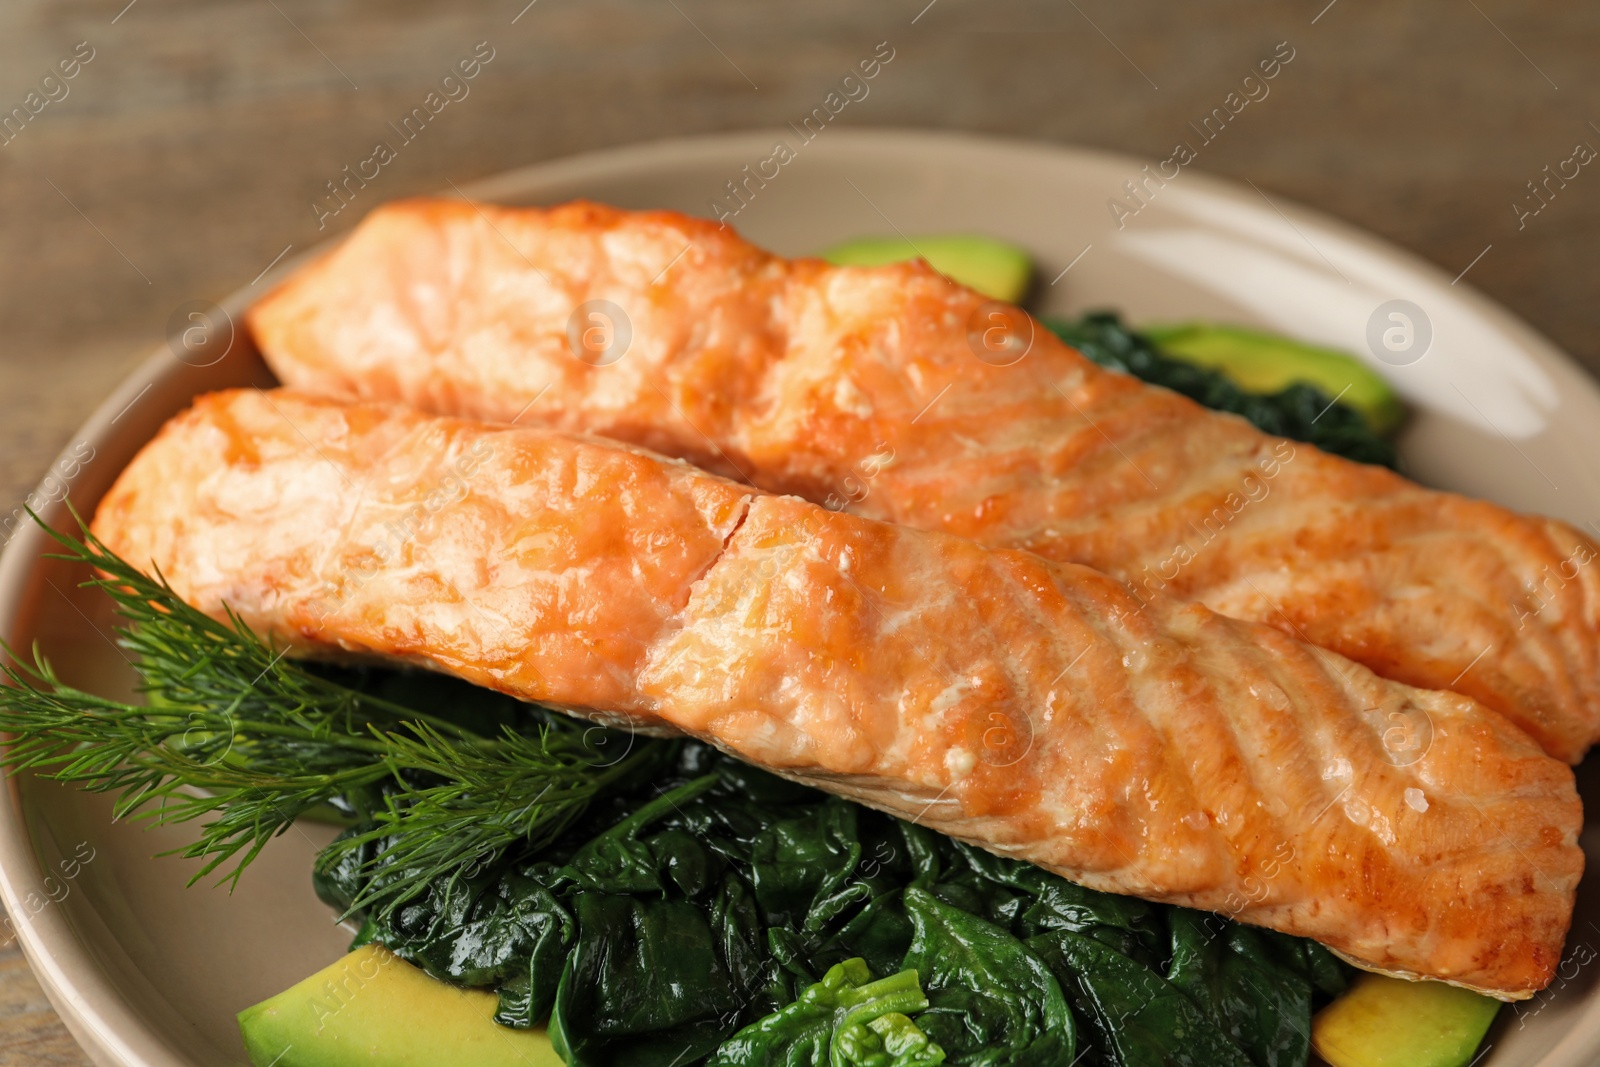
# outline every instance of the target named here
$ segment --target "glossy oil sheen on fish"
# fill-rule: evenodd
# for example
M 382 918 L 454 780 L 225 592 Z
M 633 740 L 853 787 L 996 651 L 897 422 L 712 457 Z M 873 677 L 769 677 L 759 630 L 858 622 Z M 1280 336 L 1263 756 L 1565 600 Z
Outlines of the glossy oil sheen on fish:
M 307 653 L 381 658 L 422 665 L 602 721 L 700 737 L 743 759 L 1102 889 L 1201 908 L 1323 942 L 1363 967 L 1446 980 L 1514 999 L 1545 986 L 1558 962 L 1583 858 L 1575 842 L 1582 818 L 1571 771 L 1502 718 L 1463 695 L 1414 689 L 1273 629 L 1157 595 L 1141 600 L 1124 584 L 1091 569 L 775 497 L 635 448 L 549 430 L 431 417 L 397 406 L 336 403 L 290 392 L 235 391 L 203 397 L 144 448 L 103 501 L 93 527 L 112 549 L 140 567 L 159 568 L 183 598 L 218 616 L 229 606 L 252 626 Z M 1399 726 L 1423 732 L 1424 745 L 1396 744 Z
M 1262 434 L 1244 422 L 1091 363 L 1023 314 L 949 282 L 922 263 L 857 269 L 771 256 L 719 225 L 670 212 L 626 212 L 584 202 L 545 210 L 415 199 L 379 208 L 334 252 L 307 267 L 254 309 L 249 319 L 264 355 L 283 383 L 329 395 L 403 401 L 434 413 L 546 423 L 641 444 L 773 490 L 879 518 L 1089 565 L 1130 582 L 1142 597 L 1165 593 L 1276 627 L 1413 685 L 1458 690 L 1510 717 L 1558 757 L 1575 762 L 1600 735 L 1600 570 L 1596 543 L 1566 524 L 1423 488 L 1397 475 Z

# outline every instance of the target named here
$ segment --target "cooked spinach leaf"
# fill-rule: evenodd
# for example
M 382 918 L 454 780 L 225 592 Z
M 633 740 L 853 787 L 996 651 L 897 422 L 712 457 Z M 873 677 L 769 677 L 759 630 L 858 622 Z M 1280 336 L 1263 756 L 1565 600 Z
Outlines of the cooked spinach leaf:
M 1029 945 L 1075 989 L 1074 1004 L 1083 1014 L 1102 1062 L 1130 1067 L 1251 1067 L 1251 1058 L 1227 1037 L 1216 1019 L 1153 968 L 1146 967 L 1094 939 L 1071 933 L 1057 932 L 1031 939 Z M 1309 1013 L 1303 1023 L 1309 1029 Z M 1297 1063 L 1305 1063 L 1303 1051 Z
M 688 900 L 639 895 L 583 891 L 574 896 L 574 909 L 581 934 L 563 972 L 552 1017 L 552 1031 L 559 1030 L 568 1049 L 567 1062 L 574 1065 L 659 1064 L 697 1062 L 719 1045 L 727 1030 L 720 1019 L 739 1010 L 745 991 L 737 987 L 719 951 L 719 940 L 712 927 L 715 915 Z
M 1242 416 L 1267 433 L 1307 442 L 1325 451 L 1359 462 L 1397 467 L 1397 455 L 1393 443 L 1374 431 L 1361 411 L 1340 402 L 1315 386 L 1299 382 L 1273 394 L 1248 393 L 1217 370 L 1200 367 L 1166 355 L 1147 337 L 1127 327 L 1114 312 L 1094 312 L 1077 319 L 1047 318 L 1041 320 L 1048 329 L 1098 364 L 1129 373 L 1145 381 L 1174 390 L 1207 407 Z
M 828 1063 L 829 1067 L 935 1067 L 945 1061 L 945 1052 L 923 1032 L 910 1017 L 930 1006 L 919 984 L 917 971 L 908 969 L 875 982 L 865 960 L 857 957 L 835 965 L 793 1002 L 741 1030 L 721 1045 L 708 1062 L 708 1067 L 812 1067 Z
M 965 910 L 946 904 L 922 888 L 907 888 L 903 901 L 915 932 L 905 960 L 918 974 L 929 993 L 930 1006 L 918 1025 L 950 1053 L 952 1062 L 980 1065 L 1069 1063 L 1075 1055 L 1075 1034 L 1072 1016 L 1058 982 L 1044 962 L 1007 931 Z
M 1304 1062 L 1310 1035 L 1303 1021 L 1310 1016 L 1313 988 L 1307 978 L 1274 960 L 1269 943 L 1254 930 L 1234 924 L 1213 931 L 1204 927 L 1206 916 L 1191 911 L 1175 910 L 1169 921 L 1174 952 L 1167 979 L 1221 1024 L 1222 1031 L 1256 1063 L 1271 1066 Z

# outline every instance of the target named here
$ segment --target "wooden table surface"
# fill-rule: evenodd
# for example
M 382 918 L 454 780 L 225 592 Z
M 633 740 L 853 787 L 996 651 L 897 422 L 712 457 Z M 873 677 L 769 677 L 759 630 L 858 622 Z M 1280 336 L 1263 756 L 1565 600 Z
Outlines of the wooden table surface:
M 1593 331 L 1596 249 L 1600 236 L 1600 170 L 1586 167 L 1533 216 L 1527 184 L 1600 138 L 1600 6 L 1575 2 L 1467 0 L 1158 3 L 1028 0 L 807 0 L 537 0 L 361 2 L 346 0 L 8 0 L 0 9 L 0 115 L 22 105 L 59 63 L 81 57 L 72 80 L 45 84 L 50 98 L 0 149 L 0 500 L 18 502 L 95 404 L 163 336 L 170 313 L 186 300 L 214 300 L 250 281 L 288 245 L 300 249 L 355 220 L 347 211 L 320 233 L 312 203 L 342 167 L 365 158 L 387 122 L 411 109 L 455 62 L 486 41 L 495 56 L 462 99 L 381 174 L 373 201 L 420 192 L 577 151 L 681 134 L 779 125 L 809 110 L 860 57 L 889 40 L 897 58 L 842 120 L 857 126 L 917 126 L 986 131 L 1165 158 L 1190 121 L 1205 115 L 1280 41 L 1296 49 L 1294 76 L 1275 81 L 1270 98 L 1208 148 L 1200 167 L 1328 211 L 1415 251 L 1509 306 L 1590 367 L 1600 371 L 1600 340 Z M 0 950 L 0 1065 L 86 1064 L 51 1011 L 14 946 Z

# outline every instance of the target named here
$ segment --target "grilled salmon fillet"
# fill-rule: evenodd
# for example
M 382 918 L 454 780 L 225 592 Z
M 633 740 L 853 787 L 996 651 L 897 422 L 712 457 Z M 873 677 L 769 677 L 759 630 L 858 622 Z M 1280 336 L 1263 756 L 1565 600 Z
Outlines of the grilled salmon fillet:
M 882 519 L 1089 565 L 1130 582 L 1141 599 L 1160 593 L 1198 601 L 1225 615 L 1266 622 L 1408 684 L 1461 691 L 1513 719 L 1554 755 L 1574 763 L 1600 735 L 1600 578 L 1596 543 L 1565 524 L 1422 488 L 1395 474 L 1265 435 L 1240 420 L 1095 365 L 1015 309 L 991 303 L 919 263 L 860 269 L 772 257 L 716 224 L 668 212 L 626 212 L 584 202 L 542 211 L 416 199 L 379 208 L 334 252 L 308 266 L 251 310 L 249 322 L 267 360 L 284 384 L 332 396 L 402 401 L 433 413 L 547 424 L 631 441 L 775 491 Z
M 234 391 L 204 396 L 145 447 L 101 503 L 93 528 L 111 549 L 138 566 L 159 569 L 184 599 L 219 617 L 227 604 L 253 627 L 303 651 L 415 663 L 604 722 L 697 736 L 743 759 L 1101 889 L 1207 909 L 1322 942 L 1367 969 L 1438 978 L 1514 1000 L 1545 986 L 1559 958 L 1581 868 L 1580 807 L 1571 771 L 1511 724 L 1463 695 L 1413 689 L 1270 628 L 1157 595 L 1140 602 L 1123 583 L 1090 569 L 773 496 L 635 448 L 557 431 L 425 416 L 402 406 L 338 403 L 291 392 Z

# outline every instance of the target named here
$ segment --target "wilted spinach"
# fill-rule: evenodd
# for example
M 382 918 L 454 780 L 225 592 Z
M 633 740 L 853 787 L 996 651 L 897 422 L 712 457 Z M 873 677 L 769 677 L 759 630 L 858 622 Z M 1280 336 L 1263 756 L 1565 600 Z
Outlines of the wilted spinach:
M 1166 355 L 1148 338 L 1124 325 L 1114 312 L 1095 312 L 1078 319 L 1044 318 L 1044 326 L 1095 362 L 1180 393 L 1205 406 L 1244 417 L 1264 432 L 1309 443 L 1323 450 L 1359 462 L 1397 467 L 1397 454 L 1393 443 L 1373 430 L 1361 412 L 1309 384 L 1295 383 L 1274 394 L 1248 393 L 1216 370 L 1200 367 Z
M 604 797 L 555 845 L 536 854 L 496 856 L 387 915 L 368 915 L 359 940 L 376 940 L 447 982 L 499 991 L 498 1022 L 520 1028 L 547 1022 L 557 1047 L 574 1067 L 798 1066 L 821 1048 L 850 1048 L 864 1067 L 925 1064 L 936 1048 L 950 1065 L 1121 1065 L 1194 1064 L 1278 1067 L 1306 1063 L 1312 1001 L 1343 986 L 1343 968 L 1322 948 L 1208 915 L 1088 890 L 1025 863 L 997 857 L 914 825 L 766 774 L 694 742 L 678 742 L 669 772 Z M 857 1028 L 840 1038 L 839 1016 L 818 1004 L 849 986 L 883 990 L 907 971 L 927 1005 L 914 1015 L 891 1004 L 877 1030 Z M 345 910 L 376 880 L 405 874 L 369 862 L 384 847 L 379 840 L 317 873 L 317 890 L 328 903 Z M 893 976 L 867 986 L 866 974 Z

